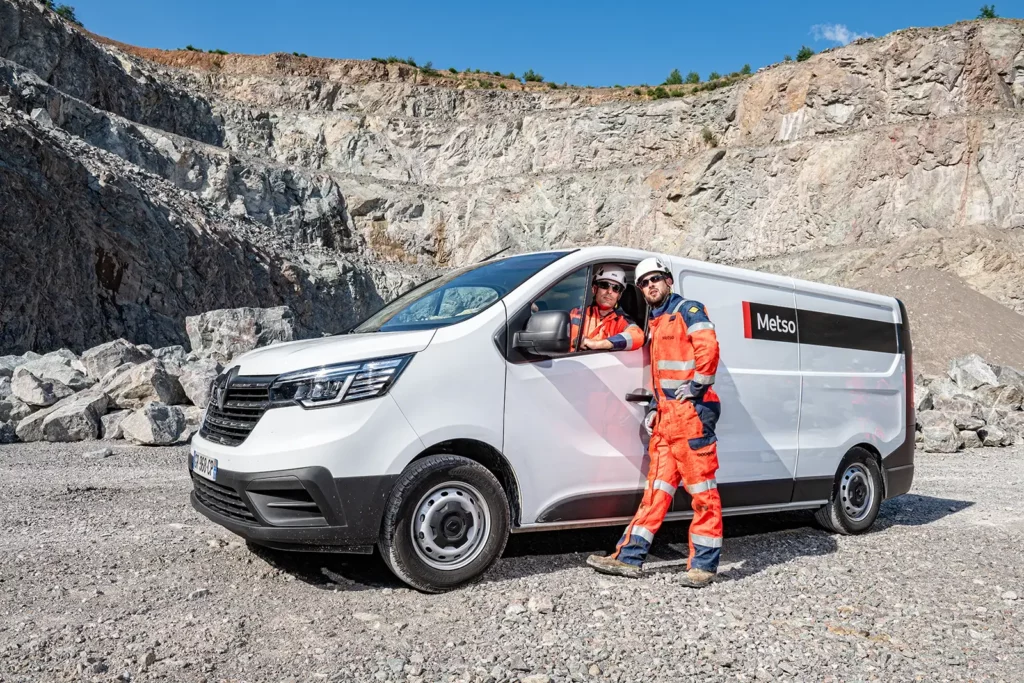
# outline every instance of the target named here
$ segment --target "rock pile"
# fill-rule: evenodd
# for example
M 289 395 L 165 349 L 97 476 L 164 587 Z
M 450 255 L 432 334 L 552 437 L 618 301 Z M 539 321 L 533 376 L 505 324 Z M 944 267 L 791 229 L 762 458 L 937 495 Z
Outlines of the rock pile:
M 247 308 L 215 310 L 185 319 L 193 347 L 189 352 L 179 345 L 154 349 L 119 339 L 85 350 L 80 356 L 65 348 L 51 353 L 0 356 L 0 444 L 21 441 L 77 441 L 93 439 L 124 439 L 142 445 L 166 445 L 187 442 L 200 426 L 203 410 L 209 400 L 211 383 L 237 354 L 277 342 L 290 341 L 295 337 L 292 312 L 287 306 L 268 309 Z
M 994 447 L 1007 446 L 1024 439 L 1024 373 L 1010 367 L 990 364 L 975 353 L 952 361 L 946 377 L 921 377 L 915 385 L 915 402 L 917 421 L 917 440 L 926 452 L 952 453 L 967 447 L 989 446 Z

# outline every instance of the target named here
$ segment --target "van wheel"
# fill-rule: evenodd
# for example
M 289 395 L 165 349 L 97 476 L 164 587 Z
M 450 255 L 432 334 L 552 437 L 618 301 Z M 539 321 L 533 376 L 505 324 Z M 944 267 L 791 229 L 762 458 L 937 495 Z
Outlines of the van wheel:
M 433 593 L 446 591 L 474 580 L 487 571 L 500 556 L 506 544 L 510 529 L 509 505 L 503 489 L 493 474 L 478 463 L 457 455 L 441 454 L 414 461 L 396 483 L 384 515 L 379 547 L 384 560 L 397 577 L 418 590 Z
M 860 447 L 855 447 L 848 452 L 839 468 L 829 503 L 815 512 L 815 518 L 824 528 L 833 532 L 846 535 L 862 533 L 872 526 L 878 514 L 883 495 L 883 485 L 878 463 L 872 454 Z

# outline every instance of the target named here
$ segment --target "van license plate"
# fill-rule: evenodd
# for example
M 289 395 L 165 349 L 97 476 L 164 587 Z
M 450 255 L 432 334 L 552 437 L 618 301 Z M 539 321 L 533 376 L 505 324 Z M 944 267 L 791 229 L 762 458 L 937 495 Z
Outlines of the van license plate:
M 197 450 L 193 450 L 191 455 L 192 467 L 193 472 L 203 477 L 212 481 L 216 481 L 218 466 L 218 459 L 200 454 Z

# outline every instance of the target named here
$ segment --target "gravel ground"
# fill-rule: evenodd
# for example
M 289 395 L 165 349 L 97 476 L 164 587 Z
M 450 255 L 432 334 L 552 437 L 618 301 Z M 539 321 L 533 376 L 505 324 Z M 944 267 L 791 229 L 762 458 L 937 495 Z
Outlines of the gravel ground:
M 1024 500 L 1024 448 L 975 450 L 955 455 L 920 455 L 913 493 L 885 503 L 874 531 L 859 537 L 836 537 L 815 529 L 808 514 L 727 519 L 722 578 L 708 590 L 690 591 L 677 585 L 686 524 L 665 525 L 655 549 L 661 565 L 648 578 L 632 580 L 598 576 L 582 564 L 587 553 L 611 548 L 620 530 L 514 535 L 503 560 L 481 583 L 441 596 L 422 595 L 393 580 L 377 556 L 334 556 L 279 553 L 250 548 L 190 509 L 184 448 L 144 449 L 111 443 L 112 456 L 101 459 L 83 457 L 104 444 L 0 446 L 0 681 L 121 680 L 223 681 L 674 681 L 684 679 L 776 680 L 1019 680 L 1024 667 Z

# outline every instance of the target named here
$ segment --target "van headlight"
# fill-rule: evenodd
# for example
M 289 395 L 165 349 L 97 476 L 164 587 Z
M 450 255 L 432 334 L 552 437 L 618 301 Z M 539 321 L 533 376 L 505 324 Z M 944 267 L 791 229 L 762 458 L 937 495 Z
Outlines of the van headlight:
M 352 363 L 324 366 L 290 373 L 279 376 L 270 387 L 270 399 L 273 404 L 297 404 L 307 408 L 335 405 L 384 395 L 397 379 L 413 355 L 409 355 Z

